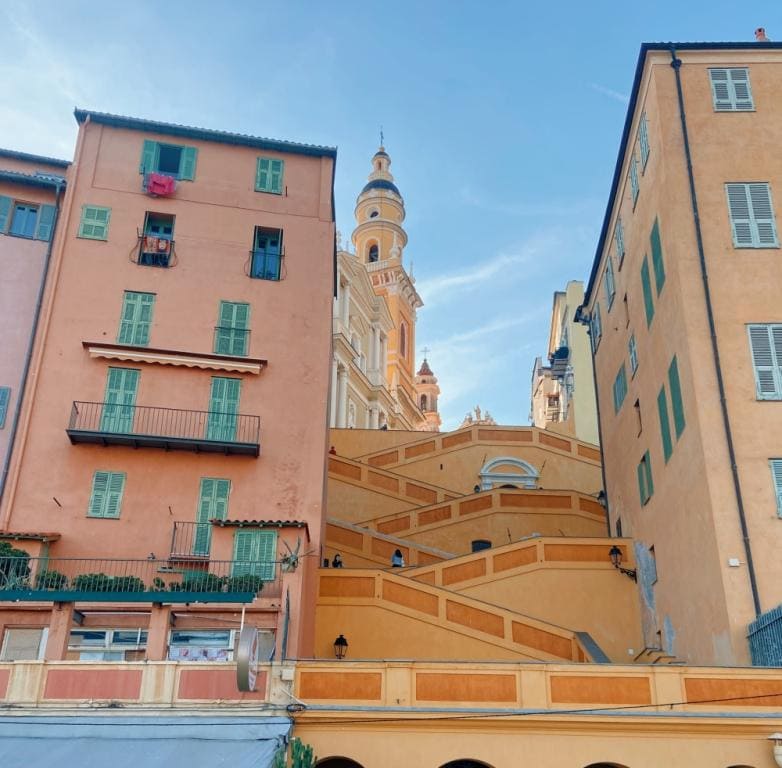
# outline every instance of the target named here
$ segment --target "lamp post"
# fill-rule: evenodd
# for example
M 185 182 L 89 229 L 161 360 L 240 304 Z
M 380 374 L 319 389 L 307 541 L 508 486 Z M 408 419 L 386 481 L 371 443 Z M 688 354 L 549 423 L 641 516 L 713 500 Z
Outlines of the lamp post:
M 347 652 L 348 646 L 348 642 L 342 633 L 334 640 L 334 647 L 335 657 L 340 660 L 344 658 Z
M 637 571 L 634 569 L 629 569 L 621 567 L 622 557 L 622 550 L 617 545 L 613 545 L 609 552 L 609 556 L 614 567 L 620 572 L 626 575 L 635 582 L 637 582 Z

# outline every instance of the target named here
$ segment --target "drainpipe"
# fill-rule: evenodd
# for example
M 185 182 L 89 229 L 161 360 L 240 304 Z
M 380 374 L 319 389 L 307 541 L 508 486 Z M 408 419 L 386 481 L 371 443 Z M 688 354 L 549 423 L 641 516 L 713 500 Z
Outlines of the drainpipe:
M 55 234 L 60 212 L 60 200 L 63 184 L 56 182 L 55 212 L 45 257 L 34 313 L 32 327 L 27 348 L 22 374 L 19 385 L 18 396 L 10 431 L 8 447 L 0 476 L 0 502 L 2 501 L 19 423 L 34 348 L 49 269 Z
M 722 417 L 728 449 L 738 514 L 748 569 L 754 608 L 757 617 L 761 614 L 761 608 L 746 517 L 728 411 L 717 338 L 699 215 L 693 168 L 689 142 L 680 71 L 682 63 L 672 45 L 670 49 L 671 63 L 675 76 L 682 133 L 688 175 L 691 204 L 695 228 L 701 275 L 704 291 L 712 351 L 716 372 Z
M 601 463 L 601 473 L 603 489 L 605 496 L 605 510 L 607 533 L 609 537 L 612 536 L 611 525 L 609 510 L 610 509 L 607 488 L 603 447 L 602 423 L 600 412 L 599 397 L 595 363 L 595 350 L 592 342 L 591 329 L 591 317 L 585 313 L 585 307 L 582 305 L 576 309 L 574 320 L 586 326 L 587 334 L 590 340 L 590 351 L 591 355 L 593 384 L 595 393 L 595 400 L 598 431 L 598 438 L 600 443 Z

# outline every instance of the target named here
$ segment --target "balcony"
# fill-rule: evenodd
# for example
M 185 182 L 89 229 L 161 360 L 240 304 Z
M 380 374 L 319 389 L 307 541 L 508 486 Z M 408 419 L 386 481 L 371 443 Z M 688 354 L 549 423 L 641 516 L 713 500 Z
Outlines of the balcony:
M 84 443 L 158 448 L 176 450 L 259 456 L 260 450 L 260 417 L 252 415 L 198 411 L 108 403 L 74 401 L 66 431 L 72 444 Z
M 175 241 L 166 237 L 161 237 L 150 235 L 139 235 L 139 245 L 136 257 L 136 264 L 143 266 L 148 266 L 166 268 L 176 266 Z
M 170 556 L 170 560 L 183 561 L 201 561 L 208 560 L 210 550 L 212 533 L 212 526 L 210 522 L 203 523 L 184 521 L 174 521 L 173 526 Z
M 551 369 L 552 376 L 556 378 L 563 378 L 570 363 L 570 348 L 564 345 L 557 348 L 550 359 Z
M 262 574 L 263 569 L 269 570 L 268 563 L 206 560 L 187 568 L 173 568 L 169 561 L 152 559 L 138 560 L 64 558 L 30 558 L 18 557 L 0 557 L 0 601 L 90 602 L 217 603 L 250 603 L 259 595 L 267 599 L 281 596 L 281 581 L 276 575 L 267 580 Z

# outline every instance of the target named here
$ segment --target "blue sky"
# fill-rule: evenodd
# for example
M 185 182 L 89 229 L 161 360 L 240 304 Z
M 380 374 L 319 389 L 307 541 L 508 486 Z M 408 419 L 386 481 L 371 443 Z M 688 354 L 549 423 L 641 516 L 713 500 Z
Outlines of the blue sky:
M 76 131 L 73 106 L 339 147 L 336 189 L 338 227 L 346 235 L 352 230 L 354 198 L 364 183 L 382 124 L 395 178 L 406 201 L 409 244 L 405 252 L 425 304 L 418 321 L 418 349 L 428 345 L 430 362 L 440 381 L 444 428 L 454 428 L 475 403 L 489 409 L 500 424 L 528 423 L 530 375 L 535 355 L 545 353 L 552 294 L 570 279 L 586 279 L 595 250 L 640 42 L 654 40 L 752 40 L 755 27 L 763 25 L 771 39 L 782 39 L 782 14 L 777 3 L 688 2 L 668 0 L 634 5 L 626 2 L 542 3 L 455 0 L 223 2 L 182 1 L 91 2 L 38 0 L 34 3 L 5 0 L 0 7 L 0 146 L 70 158 Z

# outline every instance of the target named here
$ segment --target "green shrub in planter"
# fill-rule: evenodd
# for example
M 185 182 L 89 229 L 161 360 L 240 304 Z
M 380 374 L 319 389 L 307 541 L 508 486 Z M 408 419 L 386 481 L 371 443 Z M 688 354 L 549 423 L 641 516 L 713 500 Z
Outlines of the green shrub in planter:
M 234 576 L 227 578 L 227 591 L 232 592 L 249 592 L 256 593 L 260 592 L 263 586 L 263 580 L 261 576 L 250 574 L 244 574 L 246 575 Z
M 181 583 L 177 584 L 172 584 L 168 587 L 173 591 L 198 592 L 222 592 L 226 582 L 226 578 L 211 573 L 203 572 L 191 572 L 185 575 Z
M 112 577 L 102 572 L 81 574 L 75 577 L 72 582 L 72 588 L 77 591 L 100 592 L 107 592 L 111 591 L 111 587 Z
M 111 579 L 110 591 L 115 592 L 140 592 L 145 591 L 146 587 L 142 579 L 134 576 L 116 576 Z
M 29 558 L 29 554 L 23 550 L 12 547 L 8 542 L 0 541 L 0 588 L 12 588 L 26 582 L 29 578 L 30 573 Z
M 44 570 L 39 573 L 36 578 L 36 589 L 60 590 L 66 587 L 67 583 L 67 577 L 61 572 L 54 570 Z

